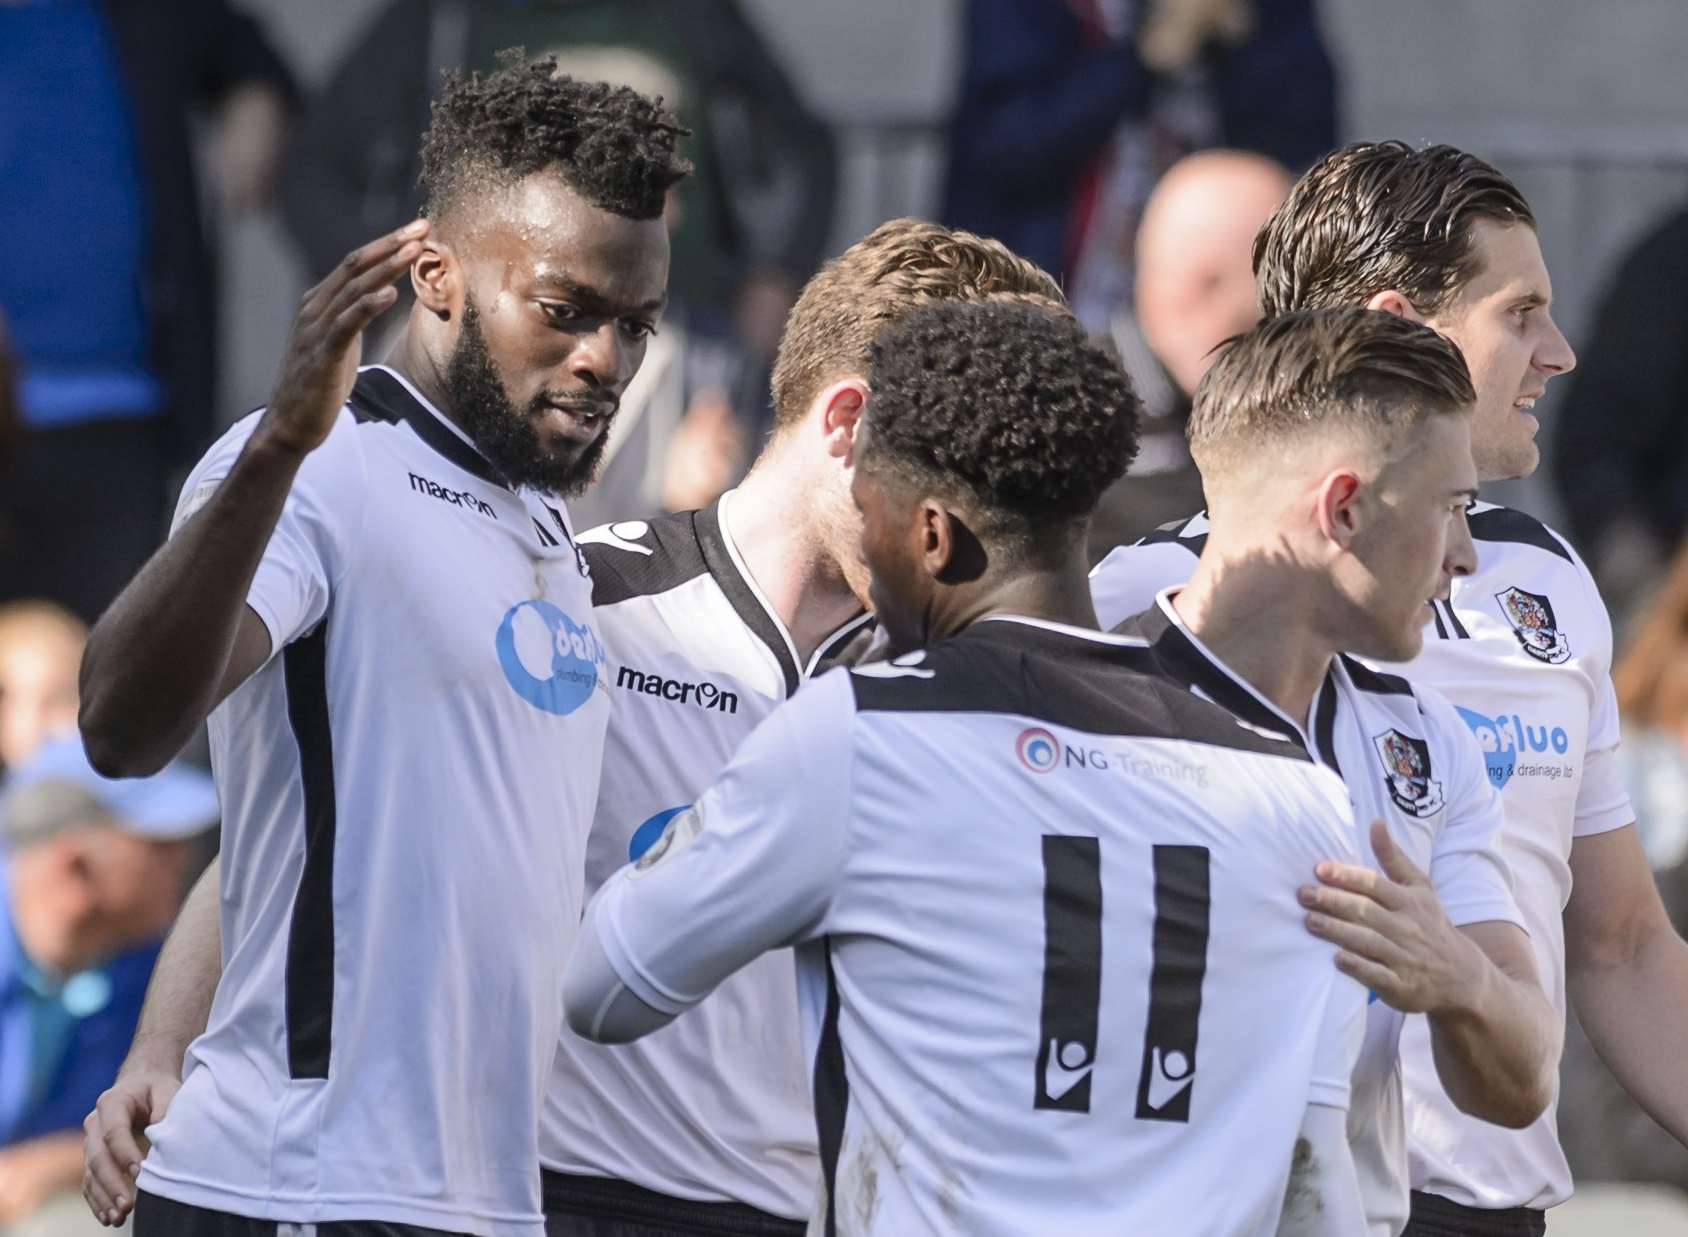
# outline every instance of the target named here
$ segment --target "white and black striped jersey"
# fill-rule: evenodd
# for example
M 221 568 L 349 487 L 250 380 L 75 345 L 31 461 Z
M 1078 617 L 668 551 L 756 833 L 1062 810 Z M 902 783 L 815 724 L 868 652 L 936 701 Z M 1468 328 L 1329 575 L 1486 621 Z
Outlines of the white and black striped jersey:
M 1307 934 L 1294 891 L 1321 858 L 1356 857 L 1345 790 L 1300 745 L 1266 737 L 1145 670 L 1145 649 L 1133 642 L 1028 619 L 985 619 L 954 639 L 889 663 L 825 675 L 771 715 L 691 810 L 674 819 L 653 851 L 606 883 L 590 913 L 596 941 L 624 984 L 653 1008 L 675 1015 L 764 951 L 795 944 L 825 1187 L 812 1231 L 845 1234 L 1269 1234 L 1275 1232 L 1298 1128 L 1310 1104 L 1343 1109 L 1364 1020 L 1364 990 L 1334 969 L 1332 949 Z
M 1313 703 L 1309 725 L 1305 730 L 1227 668 L 1178 618 L 1167 590 L 1142 614 L 1119 626 L 1118 631 L 1148 641 L 1162 669 L 1194 692 L 1215 701 L 1249 724 L 1294 738 L 1346 781 L 1359 834 L 1355 840 L 1367 863 L 1376 864 L 1369 840 L 1369 822 L 1384 819 L 1394 840 L 1433 883 L 1455 926 L 1495 920 L 1523 924 L 1499 849 L 1504 812 L 1475 743 L 1442 697 L 1345 657 L 1335 659 Z M 1349 1128 L 1369 1223 L 1374 1234 L 1399 1233 L 1408 1215 L 1408 1162 L 1399 1061 L 1404 1015 L 1375 1000 L 1370 1003 L 1365 1047 L 1355 1073 Z M 1103 564 L 1113 571 L 1129 565 L 1130 556 L 1117 551 Z
M 505 487 L 465 438 L 392 370 L 364 369 L 326 441 L 303 462 L 247 597 L 269 632 L 275 655 L 210 715 L 211 752 L 223 809 L 221 888 L 222 975 L 206 1030 L 187 1052 L 183 1084 L 152 1140 L 139 1185 L 158 1196 L 238 1215 L 294 1223 L 363 1219 L 496 1237 L 541 1237 L 536 1128 L 561 1022 L 560 974 L 580 918 L 585 848 L 611 695 L 584 568 L 560 503 Z M 177 511 L 180 526 L 223 480 L 255 426 L 258 413 L 233 426 L 192 472 Z
M 587 894 L 655 843 L 670 819 L 694 803 L 751 731 L 869 620 L 864 614 L 823 643 L 806 664 L 748 572 L 730 535 L 731 492 L 706 510 L 596 528 L 579 537 L 592 572 L 596 621 L 607 652 L 613 704 L 586 869 Z M 604 1048 L 564 1031 L 541 1124 L 541 1163 L 559 1172 L 616 1178 L 674 1197 L 743 1203 L 776 1215 L 802 1219 L 811 1212 L 818 1178 L 815 1131 L 801 1042 L 793 956 L 784 951 L 763 957 L 723 984 L 699 1010 L 633 1045 Z
M 1618 715 L 1610 677 L 1612 641 L 1610 621 L 1586 566 L 1561 536 L 1521 511 L 1479 502 L 1468 516 L 1479 562 L 1475 573 L 1453 580 L 1450 600 L 1432 605 L 1421 655 L 1409 664 L 1388 668 L 1444 695 L 1479 742 L 1489 779 L 1506 805 L 1501 853 L 1514 874 L 1516 898 L 1534 946 L 1541 984 L 1561 1016 L 1565 1013 L 1563 911 L 1571 885 L 1569 858 L 1574 839 L 1626 826 L 1634 817 L 1617 773 Z M 1424 1019 L 1411 1019 L 1403 1037 L 1412 1185 L 1479 1208 L 1550 1207 L 1570 1196 L 1572 1179 L 1558 1142 L 1553 1108 L 1524 1131 L 1509 1130 L 1460 1115 L 1437 1084 Z M 1206 539 L 1206 518 L 1200 515 L 1114 551 L 1092 574 L 1093 595 L 1104 624 L 1137 612 L 1163 587 L 1186 580 Z

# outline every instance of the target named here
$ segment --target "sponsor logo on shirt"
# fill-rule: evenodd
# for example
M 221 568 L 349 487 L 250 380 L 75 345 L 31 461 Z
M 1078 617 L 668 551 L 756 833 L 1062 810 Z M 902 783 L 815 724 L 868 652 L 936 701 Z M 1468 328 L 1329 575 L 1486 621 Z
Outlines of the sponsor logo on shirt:
M 413 491 L 496 520 L 498 517 L 495 510 L 486 502 L 468 490 L 454 490 L 412 472 L 408 476 Z
M 520 602 L 507 611 L 495 637 L 496 654 L 509 685 L 526 703 L 551 714 L 568 715 L 586 703 L 604 679 L 607 669 L 607 655 L 592 628 L 579 624 L 548 600 L 537 599 Z
M 1383 766 L 1385 784 L 1393 801 L 1404 811 L 1416 817 L 1428 816 L 1441 809 L 1445 802 L 1441 783 L 1433 778 L 1428 746 L 1424 741 L 1392 728 L 1374 737 L 1374 745 Z
M 1061 768 L 1110 773 L 1121 776 L 1149 777 L 1192 785 L 1205 790 L 1209 783 L 1208 767 L 1168 758 L 1151 758 L 1117 749 L 1086 747 L 1063 742 L 1044 727 L 1029 727 L 1020 732 L 1015 741 L 1016 756 L 1022 765 L 1033 773 L 1047 774 Z
M 1045 774 L 1054 770 L 1062 758 L 1062 744 L 1050 731 L 1040 727 L 1031 727 L 1022 731 L 1016 741 L 1016 753 L 1023 766 L 1035 773 Z
M 1511 626 L 1524 651 L 1536 660 L 1549 664 L 1559 664 L 1567 660 L 1571 652 L 1568 639 L 1557 627 L 1551 603 L 1545 595 L 1534 594 L 1516 587 L 1511 587 L 1495 595 L 1504 616 Z
M 693 841 L 703 830 L 702 816 L 696 806 L 692 805 L 679 811 L 669 820 L 659 836 L 634 863 L 630 877 L 636 878 L 648 872 L 665 858 L 677 852 Z
M 629 841 L 629 862 L 637 861 L 658 841 L 670 821 L 692 805 L 684 804 L 657 812 L 640 824 L 634 831 Z
M 1536 726 L 1527 724 L 1519 714 L 1501 714 L 1491 717 L 1457 705 L 1455 709 L 1473 733 L 1483 754 L 1488 778 L 1497 789 L 1504 789 L 1513 776 L 1521 771 L 1518 759 L 1531 753 L 1563 756 L 1569 752 L 1570 739 L 1566 730 L 1559 726 Z M 1537 772 L 1541 766 L 1524 765 L 1521 770 L 1526 773 Z
M 689 682 L 639 670 L 623 664 L 617 671 L 616 686 L 629 691 L 707 710 L 736 714 L 739 702 L 736 694 L 707 681 Z

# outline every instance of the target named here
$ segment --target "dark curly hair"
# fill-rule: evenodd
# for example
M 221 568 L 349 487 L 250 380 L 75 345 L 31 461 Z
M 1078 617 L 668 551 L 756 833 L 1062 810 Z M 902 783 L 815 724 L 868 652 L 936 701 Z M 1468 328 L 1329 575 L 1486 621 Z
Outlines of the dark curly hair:
M 1136 451 L 1139 402 L 1121 365 L 1110 352 L 1091 340 L 1076 321 L 1040 295 L 997 294 L 983 300 L 941 302 L 915 307 L 882 331 L 871 349 L 869 380 L 871 396 L 863 416 L 869 428 L 859 465 L 873 475 L 887 473 L 958 499 L 980 520 L 979 536 L 1035 557 L 1052 558 L 1069 551 L 1072 537 L 1082 537 L 1102 492 L 1124 473 Z
M 554 58 L 529 61 L 520 49 L 499 53 L 499 69 L 487 75 L 449 72 L 423 138 L 421 183 L 425 194 L 424 214 L 436 219 L 458 204 L 466 190 L 511 181 L 554 167 L 573 190 L 597 207 L 627 218 L 645 220 L 661 216 L 667 191 L 691 171 L 691 165 L 678 154 L 678 141 L 691 134 L 662 103 L 622 86 L 577 80 L 558 73 Z
M 1326 155 L 1300 178 L 1287 198 L 1255 237 L 1253 263 L 1259 299 L 1267 318 L 1293 310 L 1362 304 L 1379 291 L 1399 290 L 1421 314 L 1435 314 L 1476 274 L 1480 258 L 1473 246 L 1472 225 L 1479 219 L 1535 227 L 1535 219 L 1523 195 L 1503 173 L 1478 157 L 1444 144 L 1416 150 L 1404 142 L 1392 140 L 1348 145 Z

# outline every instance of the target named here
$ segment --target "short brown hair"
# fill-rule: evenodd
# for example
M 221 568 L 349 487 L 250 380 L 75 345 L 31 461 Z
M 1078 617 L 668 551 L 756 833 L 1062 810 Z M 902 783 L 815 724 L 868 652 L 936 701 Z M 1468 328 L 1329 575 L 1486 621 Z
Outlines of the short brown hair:
M 1222 458 L 1256 451 L 1262 443 L 1336 426 L 1350 426 L 1392 436 L 1421 423 L 1427 416 L 1468 413 L 1476 398 L 1464 357 L 1453 342 L 1429 328 L 1396 315 L 1349 307 L 1289 312 L 1221 343 L 1217 358 L 1198 385 L 1187 429 L 1193 455 L 1205 472 L 1216 453 Z
M 1049 309 L 1065 312 L 1066 301 L 1054 279 L 1035 264 L 1014 254 L 1000 242 L 923 220 L 902 217 L 883 224 L 825 266 L 806 284 L 786 322 L 772 376 L 776 430 L 800 420 L 814 398 L 828 383 L 847 373 L 866 374 L 875 336 L 914 307 L 935 302 L 980 300 L 996 294 L 1018 294 L 1046 302 Z
M 1401 141 L 1352 144 L 1330 153 L 1308 170 L 1254 239 L 1253 264 L 1259 301 L 1267 318 L 1292 310 L 1361 304 L 1380 291 L 1398 290 L 1423 314 L 1436 313 L 1476 272 L 1478 259 L 1472 244 L 1472 224 L 1478 219 L 1535 227 L 1534 215 L 1516 185 L 1489 163 L 1446 144 L 1415 150 Z

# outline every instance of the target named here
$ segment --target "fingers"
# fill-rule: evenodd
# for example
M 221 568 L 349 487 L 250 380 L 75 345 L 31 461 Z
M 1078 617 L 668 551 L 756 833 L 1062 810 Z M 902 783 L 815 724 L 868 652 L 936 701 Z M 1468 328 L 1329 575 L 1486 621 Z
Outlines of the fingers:
M 1343 951 L 1394 970 L 1406 957 L 1405 953 L 1391 940 L 1372 928 L 1313 912 L 1306 918 L 1306 925 L 1310 933 L 1337 946 Z
M 1397 885 L 1427 884 L 1427 877 L 1394 842 L 1383 820 L 1374 820 L 1371 826 L 1370 835 L 1373 851 L 1384 873 Z
M 1335 960 L 1337 968 L 1366 987 L 1392 1008 L 1401 1008 L 1396 1002 L 1400 999 L 1398 979 L 1388 967 L 1344 950 L 1337 953 Z
M 107 1147 L 98 1111 L 89 1114 L 85 1121 L 83 1195 L 94 1216 L 104 1224 L 113 1226 L 120 1223 L 132 1202 L 132 1183 L 123 1173 Z
M 301 318 L 316 317 L 335 301 L 346 286 L 368 274 L 371 270 L 392 262 L 395 254 L 409 245 L 420 241 L 427 233 L 431 225 L 427 219 L 418 219 L 361 247 L 347 255 L 333 271 L 306 294 L 301 310 Z
M 1357 865 L 1326 861 L 1316 865 L 1315 874 L 1323 884 L 1366 897 L 1388 909 L 1399 909 L 1404 901 L 1401 888 L 1375 869 Z
M 150 1112 L 134 1097 L 108 1091 L 97 1104 L 93 1117 L 99 1124 L 103 1133 L 103 1146 L 119 1176 L 118 1185 L 127 1192 L 130 1188 L 128 1184 L 138 1173 L 145 1154 L 137 1132 L 150 1121 Z

